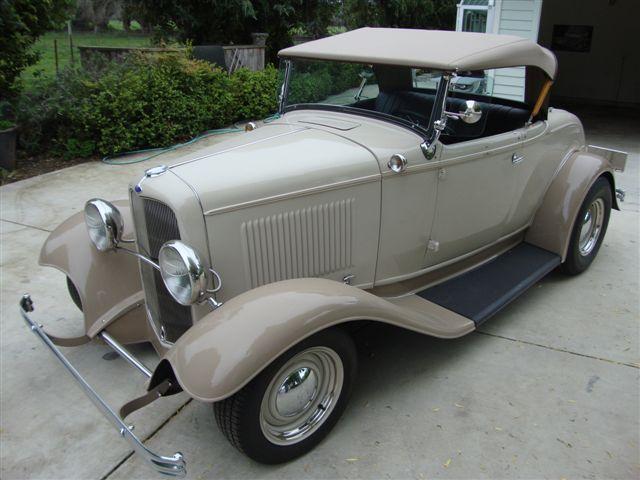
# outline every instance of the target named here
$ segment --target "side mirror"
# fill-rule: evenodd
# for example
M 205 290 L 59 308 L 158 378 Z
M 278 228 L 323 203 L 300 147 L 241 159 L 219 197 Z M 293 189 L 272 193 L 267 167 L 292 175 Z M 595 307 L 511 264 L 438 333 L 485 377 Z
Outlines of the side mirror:
M 465 103 L 465 110 L 461 111 L 457 113 L 453 112 L 444 112 L 449 117 L 455 119 L 459 119 L 468 124 L 475 124 L 481 119 L 482 115 L 482 111 L 480 103 L 474 100 L 467 100 Z

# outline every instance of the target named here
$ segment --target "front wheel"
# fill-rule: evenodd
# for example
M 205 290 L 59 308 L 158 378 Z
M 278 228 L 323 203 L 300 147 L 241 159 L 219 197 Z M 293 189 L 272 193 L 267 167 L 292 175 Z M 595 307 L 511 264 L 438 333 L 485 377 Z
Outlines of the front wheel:
M 337 328 L 320 332 L 303 341 L 283 354 L 239 392 L 229 398 L 214 404 L 214 412 L 218 426 L 230 442 L 239 450 L 258 462 L 272 464 L 286 462 L 303 454 L 314 448 L 333 427 L 345 409 L 356 376 L 357 364 L 356 350 L 352 340 L 347 333 Z
M 562 270 L 567 274 L 574 275 L 581 273 L 588 268 L 596 256 L 606 233 L 611 211 L 612 199 L 611 187 L 607 179 L 600 177 L 591 188 L 587 194 L 576 219 L 572 232 L 566 259 L 562 266 Z

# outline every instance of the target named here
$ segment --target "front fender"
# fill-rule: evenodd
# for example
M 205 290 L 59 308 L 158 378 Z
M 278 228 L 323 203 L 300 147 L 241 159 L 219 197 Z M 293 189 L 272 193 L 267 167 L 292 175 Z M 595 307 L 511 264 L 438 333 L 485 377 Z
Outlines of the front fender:
M 112 326 L 119 334 L 119 340 L 124 343 L 133 343 L 144 340 L 147 332 L 145 311 L 142 307 L 144 300 L 137 261 L 134 257 L 116 252 L 98 252 L 90 242 L 85 225 L 83 212 L 79 212 L 70 217 L 56 228 L 49 236 L 42 247 L 39 259 L 40 265 L 55 267 L 70 278 L 78 291 L 83 309 L 86 335 L 92 338 L 118 318 L 126 319 L 126 325 Z M 122 214 L 125 226 L 123 234 L 126 239 L 133 236 L 133 224 L 129 202 L 123 200 L 113 202 Z
M 570 241 L 572 229 L 581 205 L 586 195 L 591 187 L 599 177 L 604 175 L 610 183 L 614 210 L 619 208 L 616 200 L 613 167 L 604 157 L 581 150 L 570 155 L 560 168 L 550 185 L 526 235 L 525 241 L 542 248 L 560 255 L 564 262 Z
M 446 315 L 456 315 L 436 305 L 425 309 L 412 309 L 410 302 L 383 299 L 358 288 L 327 279 L 305 278 L 272 283 L 249 291 L 237 296 L 204 317 L 185 333 L 165 355 L 150 382 L 150 388 L 170 373 L 166 365 L 168 361 L 179 384 L 191 397 L 208 402 L 215 402 L 230 396 L 239 390 L 279 356 L 295 344 L 319 331 L 335 325 L 355 320 L 374 320 L 395 325 L 422 333 L 444 338 L 461 336 L 473 330 L 473 322 L 465 318 L 456 331 L 451 330 L 452 319 Z

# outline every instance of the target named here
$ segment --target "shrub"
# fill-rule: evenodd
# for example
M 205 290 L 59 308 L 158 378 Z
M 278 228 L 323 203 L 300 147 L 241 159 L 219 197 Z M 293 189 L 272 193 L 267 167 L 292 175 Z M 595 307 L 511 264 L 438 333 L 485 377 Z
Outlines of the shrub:
M 312 103 L 323 99 L 330 95 L 341 92 L 349 88 L 357 87 L 360 82 L 359 73 L 365 68 L 361 65 L 355 64 L 334 62 L 312 61 L 307 62 L 299 61 L 295 67 L 297 71 L 292 77 L 289 87 L 289 103 Z
M 262 119 L 277 110 L 277 104 L 278 72 L 273 66 L 269 65 L 264 71 L 252 72 L 245 69 L 237 70 L 231 77 L 231 87 L 234 105 L 234 117 L 237 119 Z
M 206 130 L 220 128 L 236 120 L 263 118 L 276 109 L 277 72 L 272 66 L 259 73 L 240 70 L 231 75 L 202 61 L 192 60 L 176 55 L 135 56 L 122 64 L 110 64 L 106 68 L 93 71 L 70 69 L 63 72 L 57 79 L 45 81 L 32 93 L 24 95 L 19 104 L 18 119 L 22 128 L 21 145 L 30 155 L 47 151 L 55 155 L 67 157 L 88 156 L 94 154 L 109 155 L 142 148 L 168 146 L 192 137 Z

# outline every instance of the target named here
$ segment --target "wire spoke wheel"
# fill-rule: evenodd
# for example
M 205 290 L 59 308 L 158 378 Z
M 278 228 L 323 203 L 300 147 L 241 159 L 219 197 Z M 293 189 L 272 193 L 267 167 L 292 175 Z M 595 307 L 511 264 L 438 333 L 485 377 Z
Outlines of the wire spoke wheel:
M 266 390 L 260 408 L 260 426 L 265 437 L 271 442 L 277 445 L 291 445 L 304 440 L 314 433 L 330 415 L 341 392 L 344 380 L 344 370 L 341 358 L 335 351 L 328 347 L 316 346 L 303 351 L 291 358 L 275 375 Z

